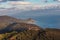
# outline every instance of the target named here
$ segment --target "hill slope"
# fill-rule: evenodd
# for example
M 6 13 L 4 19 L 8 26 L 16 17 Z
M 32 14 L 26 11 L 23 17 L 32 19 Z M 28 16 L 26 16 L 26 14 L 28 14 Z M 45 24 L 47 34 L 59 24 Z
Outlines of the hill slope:
M 13 18 L 14 17 L 4 16 L 0 16 L 0 29 L 2 29 L 6 27 L 8 25 L 14 22 L 19 22 L 19 19 Z
M 60 40 L 60 29 L 53 29 L 51 28 L 43 29 L 40 27 L 34 24 L 27 23 L 27 21 L 21 22 L 21 20 L 19 19 L 14 18 L 7 16 L 0 16 L 0 40 Z

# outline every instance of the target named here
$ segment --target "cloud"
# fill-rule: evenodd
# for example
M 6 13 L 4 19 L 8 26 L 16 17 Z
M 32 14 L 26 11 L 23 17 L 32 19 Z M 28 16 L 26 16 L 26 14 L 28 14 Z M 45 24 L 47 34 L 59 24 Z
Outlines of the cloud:
M 55 1 L 60 2 L 60 0 L 52 0 Z
M 22 5 L 20 4 L 24 5 L 28 5 L 32 3 L 28 2 L 18 1 L 17 2 L 11 1 L 13 2 L 9 2 L 8 4 L 15 5 Z
M 3 4 L 0 4 L 0 8 L 6 8 L 4 9 L 9 8 L 15 8 L 21 10 L 34 10 L 43 9 L 47 9 L 51 8 L 60 7 L 60 5 L 59 7 L 60 3 L 54 3 L 42 4 L 34 4 L 30 2 L 20 1 L 15 2 L 17 1 L 10 1 Z
M 32 2 L 27 2 L 19 1 L 15 2 L 17 1 L 10 1 L 12 2 L 7 2 L 5 5 L 5 3 L 0 5 L 0 8 L 17 8 L 21 10 L 35 10 L 40 8 L 40 5 L 31 3 Z
M 29 2 L 17 1 L 18 2 L 12 1 L 11 2 L 7 2 L 4 4 L 0 4 L 0 15 L 7 15 L 14 14 L 18 12 L 19 13 L 25 11 L 30 10 L 31 5 L 30 7 L 31 3 Z
M 45 5 L 41 4 L 34 4 L 30 2 L 20 1 L 10 1 L 3 4 L 0 4 L 0 14 L 3 15 L 7 15 L 16 14 L 18 12 L 19 13 L 32 10 L 39 10 L 44 9 L 42 10 L 47 9 L 60 7 L 60 3 L 55 3 L 43 4 Z
M 1 1 L 3 0 L 0 0 Z
M 23 0 L 8 0 L 11 1 L 25 1 Z
M 8 0 L 0 0 L 0 2 L 6 2 Z
M 60 0 L 58 0 L 59 1 L 60 3 Z
M 17 0 L 13 1 L 14 0 L 10 1 L 9 1 L 3 4 L 1 4 L 0 5 L 3 5 L 4 8 L 9 8 L 9 5 L 11 7 L 15 7 L 21 9 L 28 9 L 28 8 L 33 10 L 36 9 L 43 9 L 48 8 L 55 7 L 60 5 L 60 3 L 53 3 L 41 4 L 35 4 L 30 2 L 22 1 L 15 1 Z
M 4 2 L 11 1 L 25 1 L 23 0 L 0 0 L 0 2 Z

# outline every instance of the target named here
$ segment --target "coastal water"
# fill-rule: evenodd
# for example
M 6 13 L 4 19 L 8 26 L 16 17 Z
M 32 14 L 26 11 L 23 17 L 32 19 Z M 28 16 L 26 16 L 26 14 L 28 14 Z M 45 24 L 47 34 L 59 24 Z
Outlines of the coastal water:
M 35 20 L 36 20 L 36 25 L 37 25 L 43 28 L 59 28 L 60 30 L 60 9 L 50 9 L 48 10 L 38 10 L 25 12 L 19 13 L 12 15 L 14 17 L 19 18 L 23 18 L 28 19 L 26 18 L 31 18 Z
M 39 16 L 29 17 L 31 16 L 25 17 L 19 17 L 22 18 L 26 19 L 31 18 L 36 21 L 36 25 L 37 25 L 43 28 L 59 28 L 60 30 L 60 15 L 54 15 L 50 16 Z
M 54 16 L 50 16 L 38 17 L 34 18 L 37 22 L 36 21 L 37 25 L 38 25 L 44 28 L 59 28 L 60 30 L 60 16 L 56 16 L 58 15 Z

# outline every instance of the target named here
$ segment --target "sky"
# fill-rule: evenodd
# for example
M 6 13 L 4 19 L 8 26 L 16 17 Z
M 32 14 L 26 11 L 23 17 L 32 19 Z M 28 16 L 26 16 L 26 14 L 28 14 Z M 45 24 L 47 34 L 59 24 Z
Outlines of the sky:
M 60 0 L 0 0 L 0 8 L 7 8 L 14 7 L 11 5 L 16 5 L 14 6 L 19 5 L 25 5 L 23 4 L 28 5 L 26 4 L 31 5 L 34 7 L 34 6 L 37 7 L 38 5 L 38 7 L 42 6 L 42 7 L 46 5 L 47 6 L 56 5 L 60 4 Z
M 35 4 L 41 5 L 50 4 L 55 4 L 60 3 L 60 0 L 0 0 L 0 7 L 5 7 L 6 5 L 7 8 L 11 6 L 11 5 L 8 3 L 13 2 L 17 3 L 18 1 L 21 2 L 26 2 L 24 3 L 28 2 L 32 4 L 30 5 Z
M 0 0 L 0 15 L 3 14 L 4 14 L 5 12 L 4 13 L 2 12 L 4 11 L 5 11 L 7 12 L 6 13 L 11 12 L 11 11 L 8 11 L 8 9 L 11 9 L 12 10 L 14 7 L 16 11 L 17 10 L 23 11 L 21 10 L 25 11 L 32 10 L 44 9 L 49 8 L 53 8 L 57 6 L 60 6 L 60 0 Z
M 48 1 L 48 3 L 51 3 L 55 1 L 52 0 L 25 0 L 28 1 L 35 3 L 44 3 Z
M 21 1 L 30 2 L 36 4 L 47 3 L 55 3 L 53 2 L 57 3 L 55 2 L 60 2 L 60 0 L 0 0 L 0 4 L 2 2 L 14 1 Z

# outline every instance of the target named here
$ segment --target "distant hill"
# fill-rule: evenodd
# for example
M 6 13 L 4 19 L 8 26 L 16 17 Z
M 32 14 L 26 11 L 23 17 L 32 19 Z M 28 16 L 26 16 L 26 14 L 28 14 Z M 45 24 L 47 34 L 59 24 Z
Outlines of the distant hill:
M 18 19 L 8 16 L 4 15 L 6 16 L 0 16 L 0 30 L 18 30 L 22 28 L 25 28 L 29 30 L 40 30 L 39 25 L 38 27 L 35 23 L 34 25 L 35 22 L 36 21 L 30 18 L 28 19 Z
M 9 16 L 0 16 L 0 22 L 16 22 L 20 20 Z
M 17 23 L 15 22 L 20 23 L 25 23 L 30 24 L 34 24 L 34 20 L 32 19 L 31 18 L 26 20 L 18 19 L 8 16 L 0 16 L 0 29 L 3 29 L 9 25 L 13 23 Z
M 19 22 L 19 19 L 14 18 L 9 16 L 0 16 L 0 29 L 4 28 L 8 25 L 14 22 Z

